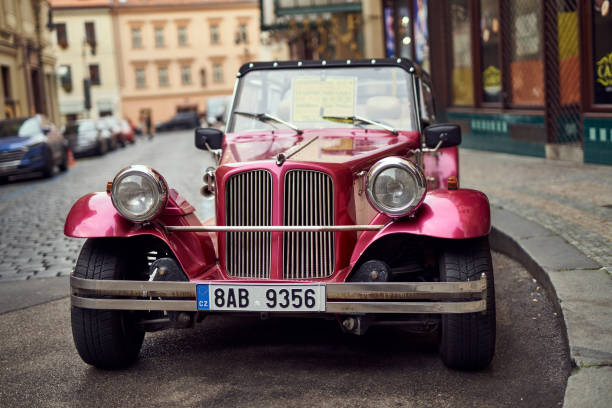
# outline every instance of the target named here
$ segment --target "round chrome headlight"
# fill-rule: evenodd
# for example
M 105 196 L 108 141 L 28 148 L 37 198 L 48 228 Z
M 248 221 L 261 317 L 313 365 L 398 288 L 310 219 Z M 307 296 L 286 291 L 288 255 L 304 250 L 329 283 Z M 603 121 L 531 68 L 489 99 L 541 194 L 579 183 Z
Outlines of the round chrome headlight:
M 391 217 L 399 217 L 407 215 L 415 209 L 421 203 L 426 191 L 426 180 L 424 175 L 420 168 L 412 162 L 398 157 L 388 157 L 379 161 L 371 167 L 366 179 L 367 195 L 370 202 L 375 208 Z
M 119 213 L 124 217 L 135 222 L 143 222 L 152 219 L 158 215 L 165 206 L 168 198 L 168 190 L 166 182 L 161 175 L 149 167 L 140 165 L 133 165 L 120 171 L 113 180 L 111 188 L 111 197 L 113 204 Z

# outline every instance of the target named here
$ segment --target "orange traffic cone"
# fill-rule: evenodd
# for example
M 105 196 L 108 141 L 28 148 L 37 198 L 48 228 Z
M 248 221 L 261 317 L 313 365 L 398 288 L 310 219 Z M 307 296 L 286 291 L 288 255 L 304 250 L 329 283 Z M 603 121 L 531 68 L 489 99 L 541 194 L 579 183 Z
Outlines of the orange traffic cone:
M 73 153 L 71 149 L 68 149 L 68 166 L 69 168 L 74 166 L 76 163 Z

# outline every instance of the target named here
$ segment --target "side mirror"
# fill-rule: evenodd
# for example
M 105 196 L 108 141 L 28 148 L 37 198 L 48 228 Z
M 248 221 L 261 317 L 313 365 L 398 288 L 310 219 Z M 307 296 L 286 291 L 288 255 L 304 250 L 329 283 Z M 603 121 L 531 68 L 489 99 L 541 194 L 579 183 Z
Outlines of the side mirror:
M 221 149 L 223 141 L 224 134 L 221 130 L 213 128 L 197 128 L 195 131 L 195 144 L 198 149 L 207 150 L 210 148 L 211 150 Z
M 456 146 L 461 143 L 461 130 L 458 125 L 448 124 L 436 124 L 428 126 L 424 129 L 425 143 L 427 147 L 433 149 L 441 142 L 440 147 L 447 147 Z

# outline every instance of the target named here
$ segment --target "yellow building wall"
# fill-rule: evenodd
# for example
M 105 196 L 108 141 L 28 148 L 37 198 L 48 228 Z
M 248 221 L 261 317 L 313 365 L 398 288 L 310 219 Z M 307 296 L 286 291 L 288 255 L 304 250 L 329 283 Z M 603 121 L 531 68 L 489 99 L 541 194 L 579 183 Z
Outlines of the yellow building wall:
M 124 115 L 136 123 L 140 122 L 142 110 L 151 111 L 153 124 L 170 119 L 182 107 L 196 105 L 199 112 L 203 114 L 207 98 L 231 95 L 239 67 L 245 62 L 258 59 L 260 43 L 259 20 L 259 8 L 257 2 L 230 4 L 217 4 L 202 6 L 167 8 L 115 8 L 120 49 L 121 95 Z M 132 43 L 132 27 L 141 29 L 142 48 L 133 48 Z M 247 25 L 248 42 L 235 43 L 240 23 Z M 141 88 L 136 87 L 136 68 L 145 69 L 146 86 Z M 182 65 L 190 66 L 191 84 L 182 84 L 180 70 Z M 168 68 L 168 86 L 160 86 L 158 70 L 161 65 Z M 163 27 L 165 46 L 157 47 L 155 41 L 155 27 Z M 178 45 L 178 27 L 183 25 L 187 28 L 187 45 Z M 221 64 L 223 76 L 222 82 L 215 82 L 213 76 L 214 63 Z M 211 25 L 218 25 L 219 43 L 214 45 L 211 41 Z M 205 84 L 201 79 L 201 69 L 205 70 Z
M 62 115 L 77 114 L 81 117 L 98 118 L 101 111 L 112 110 L 114 116 L 118 118 L 122 116 L 118 71 L 119 65 L 115 40 L 113 20 L 113 14 L 109 8 L 89 8 L 77 9 L 71 8 L 63 9 L 57 7 L 54 11 L 54 23 L 65 23 L 66 27 L 68 46 L 62 49 L 57 42 L 57 36 L 53 36 L 53 44 L 57 57 L 57 66 L 59 71 L 61 66 L 66 65 L 71 66 L 72 84 L 72 90 L 68 93 L 59 85 L 59 107 Z M 83 79 L 89 77 L 89 64 L 98 64 L 100 75 L 100 85 L 91 85 L 91 110 L 87 113 L 84 108 L 84 98 Z M 93 22 L 95 29 L 96 47 L 94 55 L 91 48 L 86 42 L 85 22 Z

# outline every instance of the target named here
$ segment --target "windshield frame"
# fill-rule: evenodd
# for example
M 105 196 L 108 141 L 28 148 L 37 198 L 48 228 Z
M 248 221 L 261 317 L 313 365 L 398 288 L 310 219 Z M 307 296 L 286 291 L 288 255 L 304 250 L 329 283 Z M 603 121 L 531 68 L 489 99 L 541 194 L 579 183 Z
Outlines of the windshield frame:
M 412 77 L 412 103 L 414 107 L 414 117 L 416 129 L 421 134 L 422 126 L 421 99 L 419 90 L 421 85 L 420 81 L 424 82 L 431 87 L 428 75 L 424 73 L 418 65 L 407 59 L 403 58 L 387 58 L 383 59 L 338 60 L 327 61 L 325 60 L 317 61 L 293 61 L 271 62 L 253 62 L 244 64 L 238 73 L 234 88 L 230 106 L 227 125 L 228 133 L 235 133 L 234 127 L 236 120 L 235 112 L 238 92 L 241 88 L 242 81 L 245 75 L 253 71 L 260 71 L 264 70 L 271 71 L 275 69 L 292 69 L 325 68 L 327 69 L 357 67 L 399 67 Z M 375 120 L 377 118 L 367 118 Z M 405 129 L 397 129 L 401 131 Z

